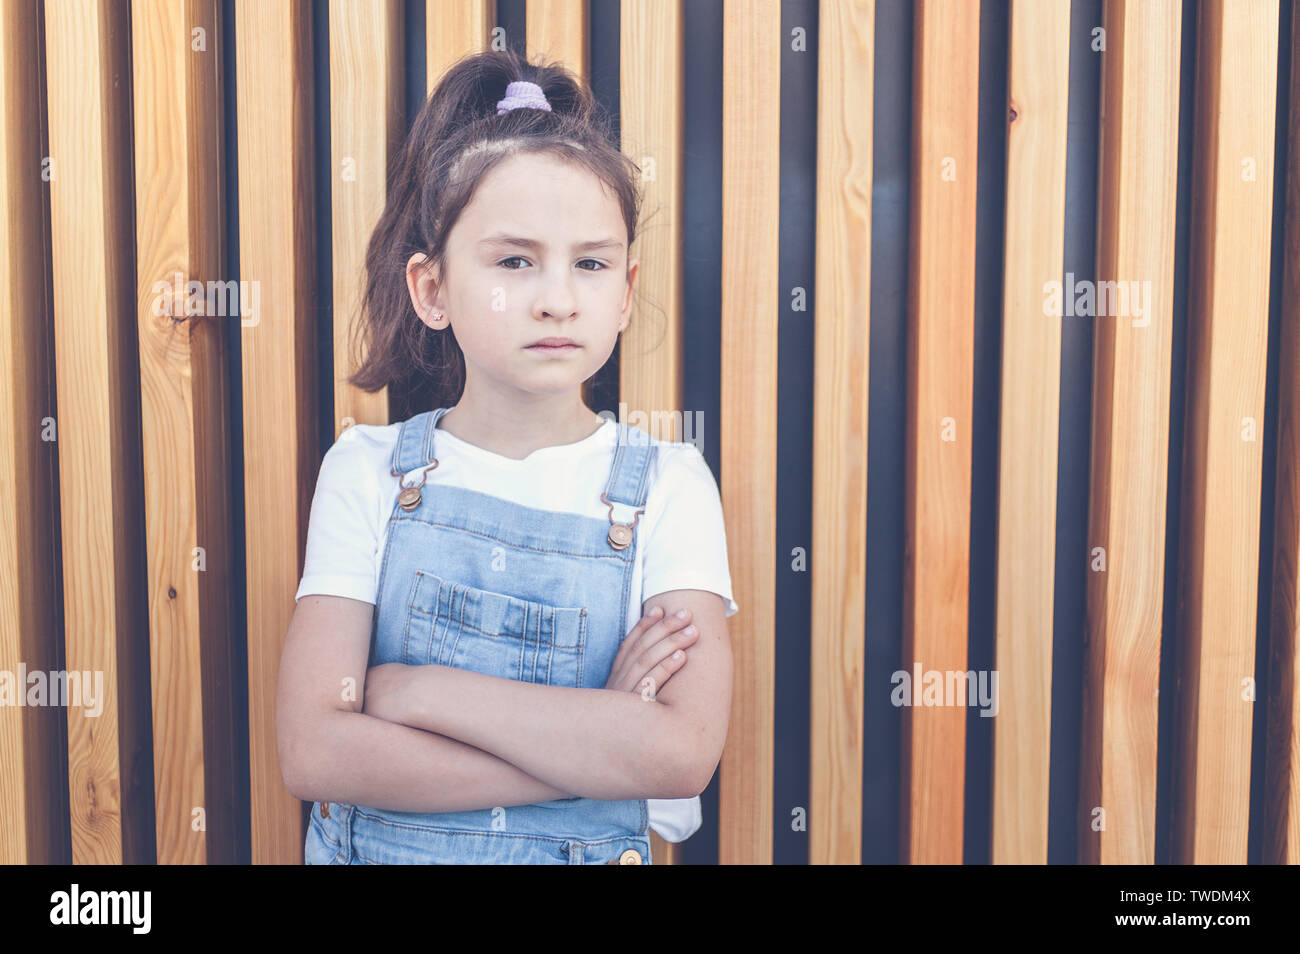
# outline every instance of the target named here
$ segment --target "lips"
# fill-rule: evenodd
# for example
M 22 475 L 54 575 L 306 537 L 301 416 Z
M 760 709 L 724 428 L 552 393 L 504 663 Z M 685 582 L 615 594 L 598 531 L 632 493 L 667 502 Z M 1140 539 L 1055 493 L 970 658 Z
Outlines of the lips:
M 572 339 L 552 337 L 543 339 L 528 346 L 529 350 L 554 351 L 558 352 L 560 351 L 573 350 L 579 347 Z

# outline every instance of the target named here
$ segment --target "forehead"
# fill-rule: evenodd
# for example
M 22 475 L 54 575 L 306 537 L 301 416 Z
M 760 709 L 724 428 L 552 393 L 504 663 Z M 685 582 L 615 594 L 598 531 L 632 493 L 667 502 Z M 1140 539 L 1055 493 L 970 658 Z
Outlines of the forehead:
M 499 231 L 543 237 L 547 235 L 573 235 L 598 231 L 611 231 L 615 234 L 625 234 L 621 207 L 613 191 L 593 173 L 583 166 L 543 154 L 519 154 L 504 159 L 483 177 L 455 226 L 462 239 L 472 241 Z

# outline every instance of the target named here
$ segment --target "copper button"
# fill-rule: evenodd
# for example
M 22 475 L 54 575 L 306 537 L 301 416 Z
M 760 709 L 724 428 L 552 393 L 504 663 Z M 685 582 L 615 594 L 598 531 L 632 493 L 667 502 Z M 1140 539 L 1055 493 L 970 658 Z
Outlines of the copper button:
M 321 802 L 321 814 L 322 818 L 329 818 L 329 802 Z

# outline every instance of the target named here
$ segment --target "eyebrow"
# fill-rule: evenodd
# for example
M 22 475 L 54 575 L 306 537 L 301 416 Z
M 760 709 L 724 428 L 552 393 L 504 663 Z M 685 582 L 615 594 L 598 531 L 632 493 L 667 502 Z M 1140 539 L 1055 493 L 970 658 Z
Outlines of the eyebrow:
M 498 233 L 480 241 L 479 246 L 497 245 L 502 246 L 514 246 L 536 251 L 542 249 L 542 243 L 532 239 Z M 623 243 L 615 238 L 606 238 L 577 243 L 572 246 L 573 251 L 584 251 L 605 248 L 621 248 Z

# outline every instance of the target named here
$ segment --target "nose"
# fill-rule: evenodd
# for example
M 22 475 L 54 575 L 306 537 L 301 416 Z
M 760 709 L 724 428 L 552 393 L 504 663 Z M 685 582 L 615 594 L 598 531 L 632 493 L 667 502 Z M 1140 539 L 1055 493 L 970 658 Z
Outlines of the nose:
M 533 312 L 535 318 L 558 318 L 567 319 L 573 317 L 576 311 L 576 297 L 573 290 L 573 277 L 569 269 L 563 269 L 560 274 L 548 276 L 538 294 Z

